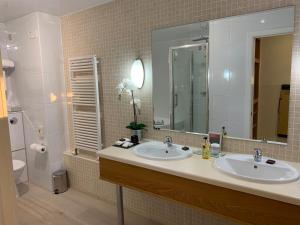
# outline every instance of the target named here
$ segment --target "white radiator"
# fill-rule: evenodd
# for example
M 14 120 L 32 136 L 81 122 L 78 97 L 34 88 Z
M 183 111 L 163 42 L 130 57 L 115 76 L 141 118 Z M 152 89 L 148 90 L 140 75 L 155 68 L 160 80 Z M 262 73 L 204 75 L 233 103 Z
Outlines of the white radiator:
M 102 149 L 101 135 L 99 91 L 99 84 L 97 67 L 98 61 L 96 56 L 89 56 L 85 57 L 69 58 L 69 69 L 71 81 L 72 97 L 72 114 L 74 138 L 75 149 L 96 152 Z

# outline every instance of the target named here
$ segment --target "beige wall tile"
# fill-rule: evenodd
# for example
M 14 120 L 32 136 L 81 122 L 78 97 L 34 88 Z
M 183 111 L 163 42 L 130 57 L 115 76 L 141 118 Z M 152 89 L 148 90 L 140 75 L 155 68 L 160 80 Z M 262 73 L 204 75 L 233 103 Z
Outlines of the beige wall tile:
M 146 76 L 144 87 L 136 93 L 142 100 L 142 113 L 138 119 L 148 125 L 148 129 L 144 133 L 147 138 L 162 140 L 164 136 L 169 135 L 174 136 L 174 141 L 181 144 L 201 147 L 202 139 L 201 135 L 186 134 L 167 131 L 157 131 L 152 129 L 152 79 L 151 56 L 151 31 L 155 29 L 230 16 L 286 6 L 296 5 L 296 20 L 293 47 L 291 85 L 291 95 L 288 146 L 269 144 L 226 138 L 224 142 L 225 151 L 252 153 L 254 147 L 261 147 L 267 156 L 294 161 L 300 161 L 300 104 L 300 1 L 291 0 L 175 0 L 117 0 L 112 3 L 97 7 L 62 18 L 62 28 L 66 83 L 68 93 L 70 90 L 70 86 L 67 63 L 69 58 L 79 56 L 95 54 L 100 58 L 101 74 L 101 105 L 103 112 L 103 121 L 102 125 L 103 139 L 105 146 L 111 145 L 117 138 L 131 135 L 125 127 L 132 118 L 132 114 L 128 98 L 124 98 L 119 102 L 115 89 L 116 85 L 125 77 L 129 77 L 130 67 L 134 59 L 138 57 L 142 58 L 145 66 Z M 125 201 L 126 207 L 133 211 L 163 223 L 172 225 L 211 224 L 217 225 L 233 223 L 209 214 L 177 204 L 166 201 L 134 191 L 125 189 Z M 108 201 L 115 201 L 114 185 L 98 179 L 98 167 L 90 161 L 67 155 L 65 159 L 66 166 L 69 172 L 71 186 L 75 188 L 99 197 Z M 72 144 L 72 135 L 69 140 Z M 70 130 L 73 128 L 69 122 Z
M 66 16 L 62 18 L 62 27 L 65 73 L 67 92 L 71 92 L 67 62 L 68 58 L 78 56 L 96 54 L 100 59 L 101 92 L 102 122 L 103 141 L 105 146 L 111 145 L 117 138 L 131 135 L 125 127 L 132 118 L 131 108 L 126 97 L 119 101 L 114 87 L 125 77 L 129 77 L 131 64 L 135 58 L 141 57 L 145 63 L 146 77 L 144 87 L 136 93 L 142 100 L 142 113 L 138 119 L 147 124 L 148 130 L 144 132 L 146 138 L 162 139 L 165 135 L 172 135 L 175 141 L 185 145 L 200 146 L 202 136 L 187 134 L 164 131 L 157 131 L 152 129 L 153 114 L 152 109 L 152 84 L 151 51 L 151 31 L 160 28 L 242 14 L 285 6 L 296 5 L 296 18 L 293 48 L 290 115 L 288 149 L 284 146 L 270 145 L 262 145 L 258 143 L 231 139 L 224 139 L 226 151 L 243 152 L 251 152 L 254 147 L 262 147 L 266 155 L 295 161 L 299 161 L 300 155 L 300 116 L 299 112 L 300 104 L 300 80 L 299 76 L 300 52 L 300 18 L 299 14 L 300 8 L 299 1 L 285 0 L 232 0 L 228 1 L 218 0 L 175 0 L 171 1 L 159 0 L 116 0 L 114 2 L 71 15 Z M 291 155 L 281 153 L 287 149 L 294 154 Z M 73 123 L 68 123 L 71 131 Z M 74 138 L 70 134 L 70 144 Z M 69 113 L 72 108 L 68 107 Z

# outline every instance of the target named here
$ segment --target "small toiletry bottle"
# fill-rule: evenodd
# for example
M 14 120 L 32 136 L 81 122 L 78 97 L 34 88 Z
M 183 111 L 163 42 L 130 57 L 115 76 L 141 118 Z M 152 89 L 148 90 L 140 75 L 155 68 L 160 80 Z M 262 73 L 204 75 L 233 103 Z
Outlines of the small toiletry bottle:
M 204 137 L 205 142 L 203 146 L 202 147 L 202 158 L 205 159 L 209 159 L 210 157 L 210 146 L 208 142 L 207 137 Z
M 211 146 L 211 156 L 217 158 L 219 157 L 220 149 L 220 144 L 216 143 L 212 143 Z

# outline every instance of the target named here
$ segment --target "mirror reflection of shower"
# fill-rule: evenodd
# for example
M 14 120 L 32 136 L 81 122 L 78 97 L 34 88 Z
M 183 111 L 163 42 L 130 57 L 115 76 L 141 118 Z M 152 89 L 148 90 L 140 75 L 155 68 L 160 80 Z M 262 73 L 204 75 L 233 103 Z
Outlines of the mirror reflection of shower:
M 174 47 L 170 47 L 170 57 L 171 61 L 170 70 L 171 80 L 173 89 L 171 102 L 172 106 L 171 119 L 171 125 L 172 129 L 201 133 L 208 133 L 208 56 L 208 42 L 201 39 L 199 43 Z

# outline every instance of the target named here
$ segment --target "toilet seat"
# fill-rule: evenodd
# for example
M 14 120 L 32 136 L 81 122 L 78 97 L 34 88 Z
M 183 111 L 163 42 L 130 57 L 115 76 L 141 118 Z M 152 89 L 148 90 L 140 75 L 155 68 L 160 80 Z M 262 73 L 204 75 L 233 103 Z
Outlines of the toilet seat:
M 24 162 L 20 160 L 13 160 L 13 171 L 17 171 L 23 169 L 25 166 L 26 165 L 25 162 Z

